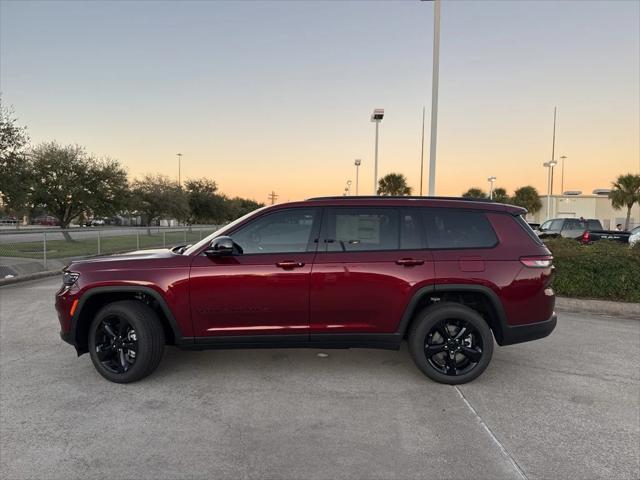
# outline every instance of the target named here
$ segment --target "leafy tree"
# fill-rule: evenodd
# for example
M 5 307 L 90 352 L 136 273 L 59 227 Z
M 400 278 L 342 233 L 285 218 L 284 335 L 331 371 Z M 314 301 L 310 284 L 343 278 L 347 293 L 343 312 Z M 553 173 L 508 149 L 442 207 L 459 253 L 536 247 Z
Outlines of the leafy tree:
M 379 178 L 377 195 L 390 196 L 402 196 L 411 195 L 412 189 L 408 186 L 406 177 L 402 174 L 396 173 L 390 173 L 380 179 Z
M 226 199 L 227 207 L 227 220 L 233 220 L 253 211 L 264 206 L 265 205 L 254 200 L 236 197 L 232 199 Z
M 534 214 L 540 210 L 542 206 L 537 190 L 531 186 L 525 186 L 515 190 L 514 195 L 511 199 L 512 204 L 525 208 L 529 213 Z
M 27 213 L 30 206 L 32 177 L 29 163 L 26 158 L 26 150 L 29 140 L 25 127 L 18 125 L 12 109 L 3 107 L 0 96 L 0 202 L 6 212 L 18 216 Z
M 484 199 L 488 198 L 488 196 L 484 191 L 479 188 L 475 187 L 472 187 L 464 193 L 462 195 L 463 198 L 467 198 Z
M 217 193 L 218 189 L 215 181 L 204 178 L 189 180 L 185 183 L 185 189 L 189 210 L 189 223 L 205 223 L 212 222 L 217 223 L 225 220 L 228 213 L 227 199 L 223 196 Z
M 503 188 L 495 188 L 493 191 L 493 195 L 492 200 L 499 203 L 509 203 L 510 199 L 509 195 L 508 195 L 506 190 Z
M 640 175 L 634 174 L 619 175 L 615 182 L 612 182 L 613 189 L 609 194 L 613 208 L 620 209 L 626 206 L 627 212 L 625 223 L 625 230 L 629 229 L 631 210 L 635 203 L 640 203 Z
M 146 175 L 145 177 L 134 181 L 131 190 L 131 210 L 139 213 L 143 216 L 148 227 L 165 216 L 180 219 L 186 219 L 189 215 L 189 206 L 186 195 L 176 182 L 163 175 Z M 150 234 L 150 227 L 147 232 Z
M 119 162 L 110 158 L 97 159 L 87 155 L 81 146 L 62 146 L 54 142 L 39 144 L 33 151 L 30 158 L 33 175 L 33 204 L 43 208 L 59 220 L 61 228 L 66 228 L 83 213 L 91 212 L 95 215 L 106 216 L 114 214 L 121 210 L 126 201 L 128 185 L 126 172 Z M 66 239 L 70 240 L 69 236 L 65 234 Z

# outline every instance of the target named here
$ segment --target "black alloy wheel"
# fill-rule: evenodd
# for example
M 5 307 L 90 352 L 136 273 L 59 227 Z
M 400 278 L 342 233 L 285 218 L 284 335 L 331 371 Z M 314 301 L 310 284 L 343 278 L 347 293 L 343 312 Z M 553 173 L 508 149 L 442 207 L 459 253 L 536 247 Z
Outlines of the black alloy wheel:
M 88 337 L 88 348 L 94 367 L 104 378 L 117 383 L 129 383 L 146 377 L 156 369 L 160 362 L 164 350 L 165 340 L 164 330 L 161 322 L 157 315 L 151 307 L 141 301 L 135 300 L 122 300 L 105 305 L 95 316 L 89 328 Z
M 127 372 L 135 362 L 138 350 L 138 346 L 137 335 L 135 330 L 126 318 L 115 315 L 111 315 L 102 320 L 95 332 L 95 348 L 96 354 L 102 366 L 107 370 L 115 374 L 123 374 Z
M 464 320 L 446 319 L 439 322 L 430 330 L 425 339 L 424 351 L 427 360 L 432 367 L 445 375 L 453 376 L 464 375 L 476 367 L 482 358 L 483 348 L 482 336 L 472 324 Z
M 462 384 L 477 378 L 487 367 L 491 359 L 493 351 L 493 335 L 487 322 L 479 312 L 463 304 L 452 302 L 439 302 L 428 307 L 418 313 L 412 322 L 408 339 L 409 349 L 415 363 L 426 376 L 440 383 L 451 384 Z

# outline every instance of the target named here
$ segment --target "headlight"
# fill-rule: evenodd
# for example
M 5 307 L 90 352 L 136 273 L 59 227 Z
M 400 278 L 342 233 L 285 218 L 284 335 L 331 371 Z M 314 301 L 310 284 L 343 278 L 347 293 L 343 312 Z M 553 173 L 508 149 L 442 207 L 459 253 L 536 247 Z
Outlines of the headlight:
M 79 273 L 71 272 L 64 272 L 63 277 L 63 283 L 64 285 L 69 287 L 75 284 L 78 279 L 80 275 Z

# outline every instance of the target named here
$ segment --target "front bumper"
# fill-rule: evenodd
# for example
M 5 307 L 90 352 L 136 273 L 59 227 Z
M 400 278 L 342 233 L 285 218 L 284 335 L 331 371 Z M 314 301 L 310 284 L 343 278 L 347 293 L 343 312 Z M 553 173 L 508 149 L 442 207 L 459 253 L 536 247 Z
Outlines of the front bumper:
M 557 323 L 557 316 L 555 311 L 550 318 L 544 321 L 531 324 L 512 326 L 503 326 L 501 346 L 510 345 L 539 339 L 550 335 L 555 328 Z

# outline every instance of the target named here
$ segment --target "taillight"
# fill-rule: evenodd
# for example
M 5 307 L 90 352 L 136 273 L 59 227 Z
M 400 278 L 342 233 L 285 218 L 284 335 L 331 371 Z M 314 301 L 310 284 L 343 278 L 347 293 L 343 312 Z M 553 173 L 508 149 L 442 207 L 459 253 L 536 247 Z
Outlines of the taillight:
M 590 240 L 590 234 L 588 230 L 586 232 L 585 230 L 581 237 L 582 244 L 583 243 L 588 243 Z
M 520 260 L 522 264 L 528 267 L 535 268 L 547 268 L 552 266 L 553 260 L 553 256 L 531 256 L 527 257 L 521 257 Z

